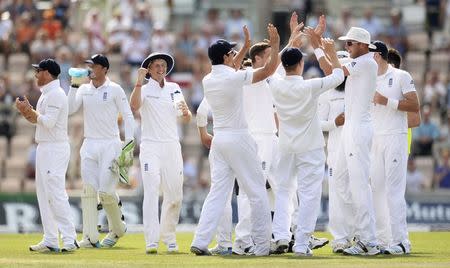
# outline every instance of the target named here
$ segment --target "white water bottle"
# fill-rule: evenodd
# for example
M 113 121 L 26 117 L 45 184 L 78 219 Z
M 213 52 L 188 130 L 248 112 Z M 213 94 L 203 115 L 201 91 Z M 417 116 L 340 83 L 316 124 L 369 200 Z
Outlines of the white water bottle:
M 180 106 L 181 104 L 184 100 L 183 96 L 179 90 L 176 90 L 173 94 L 173 100 L 177 115 L 177 116 L 181 117 L 183 114 L 183 112 Z

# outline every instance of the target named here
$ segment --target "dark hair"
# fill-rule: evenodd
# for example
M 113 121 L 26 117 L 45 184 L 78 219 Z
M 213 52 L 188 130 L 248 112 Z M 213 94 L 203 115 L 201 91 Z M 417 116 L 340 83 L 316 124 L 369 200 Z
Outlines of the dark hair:
M 252 65 L 252 61 L 249 59 L 244 59 L 242 63 L 242 66 L 245 67 L 251 67 Z
M 301 61 L 296 64 L 288 66 L 283 66 L 285 70 L 285 72 L 290 72 L 295 70 L 297 66 L 301 64 Z
M 249 55 L 252 62 L 253 63 L 255 62 L 256 58 L 256 56 L 260 56 L 261 57 L 263 52 L 268 48 L 271 46 L 266 42 L 258 42 L 251 47 L 249 51 Z
M 391 48 L 388 50 L 387 61 L 389 64 L 393 64 L 395 68 L 399 68 L 401 64 L 402 60 L 402 58 L 400 54 L 396 49 L 392 48 Z

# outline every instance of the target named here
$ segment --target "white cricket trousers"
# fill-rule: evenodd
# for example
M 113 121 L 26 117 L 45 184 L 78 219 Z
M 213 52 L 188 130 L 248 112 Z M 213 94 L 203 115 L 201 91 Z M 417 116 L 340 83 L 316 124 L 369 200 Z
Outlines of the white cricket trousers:
M 322 190 L 322 183 L 324 175 L 325 161 L 325 153 L 323 148 L 301 153 L 291 153 L 281 152 L 277 175 L 278 181 L 278 188 L 276 195 L 275 210 L 273 224 L 273 233 L 275 241 L 282 239 L 290 241 L 291 238 L 289 228 L 291 227 L 289 207 L 296 188 L 299 201 L 297 219 L 295 219 L 297 227 L 295 233 L 295 239 L 294 252 L 305 251 L 311 235 L 314 231 L 316 223 L 320 210 L 320 205 Z
M 258 155 L 260 159 L 264 177 L 269 183 L 272 189 L 267 191 L 271 212 L 274 210 L 275 195 L 277 184 L 275 173 L 279 158 L 278 141 L 278 137 L 271 133 L 252 133 L 251 135 L 254 139 L 257 145 Z M 242 248 L 246 248 L 253 245 L 253 241 L 251 235 L 251 213 L 248 196 L 242 188 L 237 196 L 238 210 L 238 216 L 239 220 L 235 228 L 235 246 L 238 246 Z
M 343 128 L 341 143 L 338 150 L 334 175 L 337 197 L 336 203 L 342 210 L 342 215 L 347 219 L 352 219 L 351 222 L 355 222 L 355 235 L 359 237 L 360 241 L 364 243 L 376 243 L 375 220 L 372 192 L 369 179 L 370 159 L 370 152 L 372 141 L 373 131 L 371 123 L 361 124 L 356 127 L 347 121 Z M 342 237 L 334 237 L 335 240 L 350 239 L 354 235 L 349 233 Z M 347 203 L 351 199 L 351 206 Z
M 394 245 L 408 241 L 407 223 L 406 219 L 407 208 L 405 199 L 407 164 L 408 153 L 407 144 L 407 133 L 403 134 L 383 135 L 374 136 L 371 155 L 371 173 L 370 173 L 374 202 L 376 221 L 376 227 L 378 243 L 386 247 L 392 243 Z
M 44 244 L 48 246 L 58 248 L 58 230 L 62 237 L 63 244 L 68 245 L 73 244 L 76 239 L 76 234 L 67 194 L 65 188 L 65 178 L 70 156 L 70 146 L 68 142 L 41 142 L 37 145 L 36 158 L 36 191 L 44 233 Z
M 348 216 L 344 215 L 343 211 L 351 211 L 353 207 L 352 206 L 352 201 L 350 195 L 346 196 L 340 196 L 337 191 L 339 187 L 336 182 L 335 173 L 336 160 L 337 155 L 337 151 L 332 151 L 328 150 L 328 184 L 329 188 L 328 199 L 328 207 L 329 219 L 328 228 L 330 232 L 335 239 L 336 242 L 344 242 L 352 239 L 351 235 L 353 235 L 354 231 L 353 215 Z M 347 199 L 343 198 L 347 197 Z
M 268 201 L 265 186 L 265 180 L 261 166 L 261 162 L 257 154 L 257 147 L 255 141 L 250 135 L 247 130 L 220 130 L 215 130 L 215 135 L 212 144 L 209 157 L 211 172 L 211 186 L 210 191 L 204 202 L 199 222 L 192 245 L 205 250 L 211 241 L 213 236 L 222 217 L 226 203 L 233 188 L 235 175 L 241 188 L 248 195 L 251 211 L 252 236 L 255 243 L 255 255 L 268 255 L 270 248 L 271 224 L 271 219 Z
M 105 139 L 99 139 L 85 138 L 80 150 L 81 162 L 81 176 L 84 184 L 89 184 L 97 191 L 104 192 L 115 195 L 115 192 L 118 181 L 118 176 L 111 171 L 110 168 L 113 160 L 119 157 L 121 151 L 122 143 L 119 138 Z
M 153 243 L 159 243 L 160 238 L 167 245 L 176 243 L 176 226 L 179 221 L 183 195 L 183 162 L 180 143 L 178 141 L 170 142 L 158 142 L 142 141 L 140 147 L 140 161 L 143 185 L 144 186 L 143 217 L 144 230 L 146 247 Z M 159 221 L 159 204 L 160 188 L 162 192 L 163 199 L 161 209 L 161 218 Z

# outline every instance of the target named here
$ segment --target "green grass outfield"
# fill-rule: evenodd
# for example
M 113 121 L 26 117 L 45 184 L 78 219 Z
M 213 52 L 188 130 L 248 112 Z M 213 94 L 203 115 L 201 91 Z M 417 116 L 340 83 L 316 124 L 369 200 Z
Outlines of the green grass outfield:
M 410 234 L 413 247 L 413 253 L 407 256 L 392 256 L 384 255 L 369 257 L 354 257 L 332 254 L 329 246 L 314 251 L 314 258 L 297 258 L 290 254 L 261 257 L 246 256 L 242 257 L 236 256 L 221 257 L 217 256 L 195 256 L 189 253 L 189 249 L 193 234 L 189 233 L 179 233 L 177 236 L 180 249 L 180 254 L 167 254 L 165 246 L 161 245 L 158 255 L 145 255 L 143 233 L 128 234 L 120 240 L 116 247 L 109 249 L 83 249 L 70 253 L 43 253 L 29 252 L 28 246 L 35 243 L 40 242 L 41 234 L 0 234 L 0 267 L 89 267 L 128 267 L 211 267 L 215 268 L 222 267 L 232 267 L 236 268 L 247 267 L 312 267 L 316 268 L 323 267 L 374 267 L 378 268 L 385 267 L 450 267 L 450 232 L 423 232 Z M 317 236 L 325 236 L 330 237 L 328 233 L 318 233 Z

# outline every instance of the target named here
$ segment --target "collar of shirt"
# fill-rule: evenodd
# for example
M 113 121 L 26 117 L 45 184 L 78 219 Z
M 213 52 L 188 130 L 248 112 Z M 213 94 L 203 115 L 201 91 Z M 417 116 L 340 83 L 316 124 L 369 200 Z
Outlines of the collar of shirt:
M 384 79 L 386 76 L 394 71 L 394 67 L 393 67 L 389 64 L 388 63 L 388 67 L 385 73 L 378 76 L 379 78 Z
M 234 72 L 235 70 L 235 69 L 231 67 L 224 64 L 220 64 L 216 65 L 212 65 L 212 72 L 216 73 L 229 72 Z
M 164 77 L 164 86 L 162 87 L 161 88 L 160 83 L 152 78 L 151 77 L 148 81 L 147 85 L 151 87 L 153 87 L 158 88 L 162 90 L 166 87 L 167 83 L 166 79 Z
M 97 89 L 99 90 L 103 88 L 104 87 L 108 87 L 111 81 L 110 80 L 107 76 L 105 80 L 105 81 L 102 85 L 97 88 L 94 86 L 92 80 L 90 83 L 91 89 Z
M 53 89 L 61 87 L 60 86 L 60 81 L 57 79 L 54 80 L 48 83 L 40 88 L 40 91 L 44 94 L 48 93 L 49 91 Z

